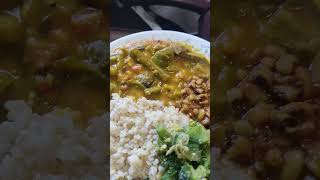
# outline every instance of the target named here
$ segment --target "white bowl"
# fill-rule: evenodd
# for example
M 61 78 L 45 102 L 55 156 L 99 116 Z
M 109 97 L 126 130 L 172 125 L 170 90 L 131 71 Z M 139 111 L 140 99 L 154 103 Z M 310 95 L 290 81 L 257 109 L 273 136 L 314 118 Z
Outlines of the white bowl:
M 161 30 L 157 31 L 146 31 L 132 34 L 118 39 L 112 42 L 111 41 L 110 48 L 111 52 L 115 49 L 135 42 L 153 40 L 160 40 L 176 42 L 183 42 L 187 44 L 192 46 L 193 48 L 201 53 L 206 56 L 209 61 L 210 61 L 210 42 L 207 41 L 196 36 L 180 32 L 164 30 Z

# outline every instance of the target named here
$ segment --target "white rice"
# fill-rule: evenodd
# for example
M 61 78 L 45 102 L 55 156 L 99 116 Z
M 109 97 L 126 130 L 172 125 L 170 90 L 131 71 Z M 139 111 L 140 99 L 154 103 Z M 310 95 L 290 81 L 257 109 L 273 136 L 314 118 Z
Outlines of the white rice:
M 55 111 L 41 116 L 33 113 L 30 107 L 22 101 L 9 101 L 5 105 L 9 112 L 6 120 L 0 124 L 0 179 L 7 180 L 21 180 L 28 179 L 44 180 L 57 179 L 61 180 L 66 179 L 70 180 L 74 179 L 95 180 L 107 179 L 106 166 L 106 142 L 107 114 L 101 117 L 92 119 L 88 128 L 83 130 L 74 126 L 72 114 L 67 112 Z
M 111 155 L 110 160 L 111 171 L 110 169 L 111 180 L 142 178 L 159 179 L 162 169 L 159 165 L 159 161 L 157 158 L 156 146 L 157 142 L 156 126 L 161 123 L 168 125 L 174 125 L 185 126 L 189 123 L 189 118 L 181 113 L 175 108 L 172 106 L 166 107 L 159 101 L 153 101 L 142 98 L 137 101 L 127 97 L 125 98 L 120 98 L 118 94 L 113 94 L 110 104 L 110 151 Z

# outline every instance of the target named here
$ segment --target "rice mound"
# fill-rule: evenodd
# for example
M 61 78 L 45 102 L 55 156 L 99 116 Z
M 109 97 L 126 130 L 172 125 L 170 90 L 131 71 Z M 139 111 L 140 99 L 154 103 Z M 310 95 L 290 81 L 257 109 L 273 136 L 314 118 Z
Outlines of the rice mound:
M 107 113 L 100 117 L 94 118 L 90 121 L 90 126 L 83 130 L 75 126 L 72 114 L 65 111 L 54 111 L 44 115 L 33 114 L 31 108 L 23 101 L 9 101 L 4 105 L 8 111 L 7 119 L 0 124 L 0 179 L 12 180 L 17 179 L 22 180 L 27 179 L 44 180 L 57 179 L 61 180 L 65 179 L 71 180 L 76 179 L 97 180 L 106 179 L 107 174 L 106 155 L 106 143 Z
M 143 178 L 156 179 L 160 179 L 161 173 L 163 169 L 159 164 L 159 159 L 157 159 L 157 151 L 155 147 L 157 143 L 157 137 L 156 126 L 163 123 L 169 126 L 174 125 L 184 126 L 188 125 L 189 119 L 187 116 L 181 113 L 175 108 L 173 106 L 165 107 L 162 102 L 158 101 L 149 100 L 142 98 L 136 101 L 129 97 L 122 98 L 117 94 L 113 94 L 110 104 L 110 165 L 110 170 L 111 180 Z

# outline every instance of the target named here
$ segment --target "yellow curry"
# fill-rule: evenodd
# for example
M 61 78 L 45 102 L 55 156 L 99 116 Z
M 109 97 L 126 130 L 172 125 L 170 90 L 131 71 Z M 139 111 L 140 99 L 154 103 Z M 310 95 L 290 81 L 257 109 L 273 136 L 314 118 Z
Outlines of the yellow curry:
M 209 62 L 203 55 L 193 52 L 191 47 L 187 45 L 179 43 L 172 43 L 161 41 L 150 41 L 144 43 L 141 45 L 134 45 L 127 47 L 117 49 L 113 55 L 111 55 L 110 66 L 111 83 L 110 85 L 112 94 L 116 92 L 124 96 L 143 97 L 150 99 L 159 99 L 166 103 L 174 101 L 182 97 L 183 84 L 193 75 L 208 78 L 209 76 Z

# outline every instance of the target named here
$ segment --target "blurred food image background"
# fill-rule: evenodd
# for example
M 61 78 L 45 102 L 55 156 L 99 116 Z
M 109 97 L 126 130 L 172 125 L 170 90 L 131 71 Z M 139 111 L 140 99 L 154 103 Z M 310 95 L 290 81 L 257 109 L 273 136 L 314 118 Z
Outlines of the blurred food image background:
M 212 136 L 212 141 L 214 156 L 214 179 L 222 179 L 226 180 L 241 179 L 263 180 L 267 179 L 278 180 L 315 180 L 320 178 L 320 157 L 318 153 L 320 149 L 319 118 L 320 107 L 319 80 L 320 25 L 318 20 L 320 16 L 319 1 L 315 0 L 304 1 L 292 0 L 285 1 L 281 0 L 243 1 L 215 1 L 213 8 L 213 63 L 212 77 L 213 81 L 212 102 L 213 111 Z
M 106 101 L 107 79 L 106 74 L 109 45 L 108 40 L 109 33 L 107 23 L 107 0 L 18 0 L 0 1 L 0 135 L 0 179 L 12 180 L 17 179 L 25 180 L 34 179 L 104 179 L 107 175 L 107 146 L 106 141 L 107 119 L 107 106 Z

